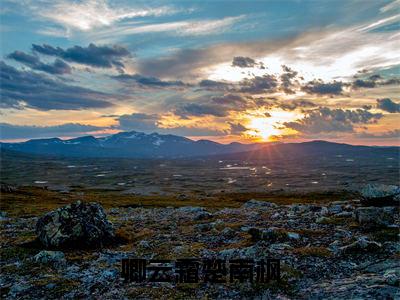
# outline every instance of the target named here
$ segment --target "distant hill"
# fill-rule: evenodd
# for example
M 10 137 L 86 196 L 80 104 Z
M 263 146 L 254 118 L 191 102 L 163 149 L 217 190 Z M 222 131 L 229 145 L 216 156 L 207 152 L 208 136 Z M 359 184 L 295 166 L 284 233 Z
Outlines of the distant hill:
M 58 138 L 42 139 L 35 139 L 19 143 L 0 143 L 1 149 L 16 151 L 33 154 L 56 155 L 71 157 L 120 157 L 143 158 L 173 158 L 215 155 L 247 151 L 256 149 L 262 147 L 264 144 L 248 144 L 232 143 L 226 145 L 207 140 L 194 141 L 184 137 L 173 135 L 162 135 L 157 133 L 147 134 L 141 132 L 131 131 L 129 132 L 122 132 L 112 135 L 98 138 L 91 136 L 87 136 L 66 140 L 62 140 Z
M 58 138 L 42 139 L 37 139 L 19 143 L 0 143 L 1 149 L 39 155 L 51 155 L 71 157 L 116 157 L 139 158 L 178 158 L 208 156 L 220 157 L 235 159 L 285 159 L 307 157 L 322 157 L 326 155 L 361 155 L 365 157 L 386 153 L 395 156 L 399 156 L 399 147 L 380 147 L 358 146 L 320 141 L 315 141 L 302 143 L 260 144 L 244 144 L 238 143 L 222 144 L 207 140 L 194 141 L 184 137 L 173 135 L 162 135 L 157 133 L 147 134 L 134 131 L 129 132 L 122 132 L 112 135 L 98 138 L 91 136 L 87 136 L 66 140 L 62 140 Z

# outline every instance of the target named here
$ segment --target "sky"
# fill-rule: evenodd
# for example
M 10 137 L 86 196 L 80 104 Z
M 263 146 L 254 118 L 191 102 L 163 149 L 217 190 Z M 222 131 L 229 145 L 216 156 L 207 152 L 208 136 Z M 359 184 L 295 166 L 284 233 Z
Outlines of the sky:
M 244 143 L 265 142 L 294 142 L 318 140 L 370 145 L 400 145 L 400 1 L 345 0 L 305 1 L 129 1 L 3 0 L 0 9 L 0 82 L 1 90 L 0 113 L 0 141 L 22 141 L 34 138 L 59 137 L 63 139 L 86 135 L 100 136 L 126 131 L 182 135 L 196 140 L 207 139 L 223 143 L 236 141 Z

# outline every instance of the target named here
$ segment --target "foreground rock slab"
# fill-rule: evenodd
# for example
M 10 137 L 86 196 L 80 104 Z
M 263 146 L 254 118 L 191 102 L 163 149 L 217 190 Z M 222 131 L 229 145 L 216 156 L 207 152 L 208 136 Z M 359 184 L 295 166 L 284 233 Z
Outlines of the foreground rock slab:
M 40 217 L 36 225 L 36 232 L 41 243 L 48 248 L 74 248 L 97 247 L 102 246 L 114 237 L 114 231 L 112 225 L 108 220 L 101 205 L 97 203 L 83 203 L 78 201 L 74 203 L 60 208 Z

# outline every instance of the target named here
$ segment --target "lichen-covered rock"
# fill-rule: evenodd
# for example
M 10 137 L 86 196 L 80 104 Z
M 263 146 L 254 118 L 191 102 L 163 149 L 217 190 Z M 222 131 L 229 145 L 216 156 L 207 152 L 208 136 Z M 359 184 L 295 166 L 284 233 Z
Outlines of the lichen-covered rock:
M 41 251 L 33 257 L 34 261 L 40 263 L 45 264 L 64 265 L 66 262 L 64 253 L 60 251 L 48 251 L 44 250 L 42 251 Z
M 287 241 L 291 239 L 296 239 L 300 236 L 296 233 L 289 233 L 284 230 L 280 229 L 281 228 L 271 227 L 266 229 L 262 229 L 256 228 L 253 227 L 248 230 L 248 232 L 251 236 L 253 241 L 265 241 L 270 243 L 274 243 L 279 241 L 284 242 L 282 241 Z
M 97 247 L 101 246 L 114 237 L 114 231 L 111 224 L 107 219 L 103 209 L 99 203 L 83 203 L 78 201 L 74 203 L 60 208 L 48 213 L 40 218 L 36 225 L 36 232 L 41 243 L 46 247 L 53 247 L 57 248 L 62 247 L 74 248 Z
M 400 201 L 400 187 L 394 185 L 372 184 L 368 184 L 365 188 L 361 190 L 362 202 L 368 205 L 381 206 L 388 206 L 398 204 Z
M 278 206 L 274 203 L 269 202 L 265 201 L 261 201 L 253 199 L 252 199 L 243 204 L 244 209 L 245 208 L 249 208 L 253 209 L 262 208 L 274 208 Z
M 381 244 L 374 241 L 370 241 L 367 237 L 363 236 L 362 236 L 354 242 L 350 244 L 340 248 L 340 253 L 347 254 L 353 254 L 351 253 L 359 254 L 365 252 L 369 253 L 381 251 L 382 246 Z
M 369 228 L 370 227 L 377 227 L 391 225 L 394 221 L 394 216 L 396 212 L 396 207 L 382 207 L 384 208 L 376 207 L 359 207 L 354 211 L 353 216 L 356 220 L 359 223 L 365 227 Z

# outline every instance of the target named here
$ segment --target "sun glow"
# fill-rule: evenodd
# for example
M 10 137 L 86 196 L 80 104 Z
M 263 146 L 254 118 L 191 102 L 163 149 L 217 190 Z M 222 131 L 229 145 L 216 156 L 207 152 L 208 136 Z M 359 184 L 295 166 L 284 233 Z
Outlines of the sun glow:
M 293 121 L 302 117 L 300 114 L 292 111 L 274 110 L 274 111 L 268 111 L 269 117 L 261 116 L 267 113 L 258 112 L 247 119 L 249 120 L 247 126 L 248 130 L 246 133 L 251 136 L 257 137 L 261 140 L 266 141 L 270 141 L 275 140 L 275 137 L 280 137 L 292 133 L 282 128 L 283 123 Z
M 276 129 L 272 123 L 270 119 L 269 121 L 268 118 L 255 118 L 250 121 L 249 127 L 251 130 L 250 129 L 249 133 L 260 137 L 264 140 L 269 140 L 271 136 L 280 134 L 280 130 Z

